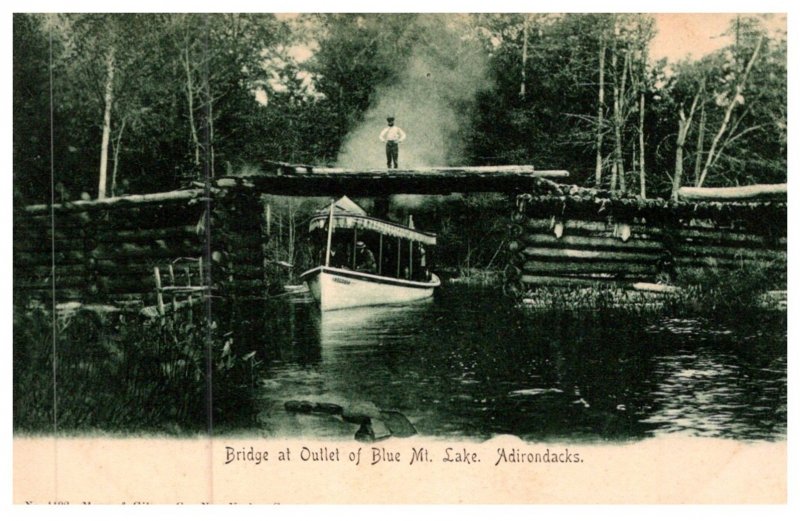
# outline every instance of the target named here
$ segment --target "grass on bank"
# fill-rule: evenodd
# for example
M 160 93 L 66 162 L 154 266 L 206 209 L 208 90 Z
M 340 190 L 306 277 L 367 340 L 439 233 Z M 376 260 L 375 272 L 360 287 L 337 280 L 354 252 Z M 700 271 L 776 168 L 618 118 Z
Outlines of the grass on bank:
M 203 315 L 175 315 L 163 321 L 159 319 L 148 320 L 129 315 L 102 315 L 92 312 L 79 312 L 65 320 L 57 319 L 53 328 L 53 315 L 44 309 L 15 309 L 13 357 L 13 426 L 16 433 L 52 433 L 56 426 L 60 433 L 89 431 L 188 434 L 207 432 L 210 412 L 215 423 L 229 425 L 248 422 L 255 414 L 252 388 L 255 384 L 256 359 L 253 353 L 238 353 L 233 344 L 233 338 L 214 323 L 208 324 Z M 207 396 L 210 390 L 214 397 L 209 410 Z M 207 377 L 209 368 L 213 376 L 210 389 Z

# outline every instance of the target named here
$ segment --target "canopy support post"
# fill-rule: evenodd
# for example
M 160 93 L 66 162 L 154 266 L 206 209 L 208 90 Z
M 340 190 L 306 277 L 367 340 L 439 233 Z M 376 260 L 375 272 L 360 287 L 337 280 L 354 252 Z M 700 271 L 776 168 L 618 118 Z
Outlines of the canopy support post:
M 410 280 L 413 279 L 413 246 L 414 242 L 413 241 L 409 241 L 409 270 L 408 277 Z
M 353 243 L 352 254 L 353 252 L 352 261 L 352 269 L 354 270 L 356 269 L 357 261 L 357 229 L 355 226 L 353 229 Z
M 401 241 L 400 237 L 398 237 L 397 242 L 397 270 L 396 278 L 400 279 L 401 265 L 401 254 L 402 248 Z
M 325 265 L 327 268 L 330 264 L 330 258 L 332 237 L 332 233 L 334 224 L 333 220 L 334 214 L 334 210 L 335 202 L 331 199 L 331 204 L 329 216 L 328 229 L 326 250 Z
M 383 245 L 383 234 L 379 234 L 379 249 L 378 270 L 378 275 L 382 274 L 382 267 Z

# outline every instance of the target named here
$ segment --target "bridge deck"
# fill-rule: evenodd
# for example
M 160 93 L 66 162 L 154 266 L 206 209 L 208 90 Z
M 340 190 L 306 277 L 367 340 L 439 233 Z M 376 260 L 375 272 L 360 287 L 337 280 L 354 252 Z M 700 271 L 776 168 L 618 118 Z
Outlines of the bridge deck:
M 531 191 L 542 178 L 566 178 L 570 174 L 564 170 L 536 170 L 531 166 L 522 165 L 467 167 L 445 167 L 387 170 L 352 170 L 340 168 L 325 168 L 277 163 L 273 163 L 276 167 L 267 173 L 221 177 L 214 181 L 215 186 L 222 188 L 242 187 L 277 195 L 322 196 L 345 194 L 352 196 L 367 196 L 397 194 L 444 194 L 458 192 L 495 192 L 518 193 Z

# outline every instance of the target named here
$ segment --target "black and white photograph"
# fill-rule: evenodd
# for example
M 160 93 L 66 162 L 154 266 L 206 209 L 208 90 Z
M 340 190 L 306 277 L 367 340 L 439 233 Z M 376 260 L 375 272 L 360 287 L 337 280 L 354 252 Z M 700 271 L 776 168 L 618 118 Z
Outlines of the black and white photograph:
M 341 502 L 420 503 L 491 502 L 467 485 L 448 488 L 431 476 L 498 474 L 497 487 L 528 469 L 541 480 L 601 475 L 600 458 L 628 454 L 663 443 L 706 450 L 711 467 L 750 453 L 764 464 L 709 487 L 676 485 L 671 474 L 648 473 L 645 482 L 660 494 L 619 491 L 608 502 L 786 503 L 788 219 L 787 13 L 725 13 L 187 13 L 15 12 L 13 16 L 13 240 L 13 377 L 14 503 L 81 502 L 68 485 L 69 462 L 51 466 L 42 446 L 64 455 L 96 442 L 208 446 L 217 476 L 268 467 L 272 481 L 292 483 L 298 473 L 343 472 L 346 477 L 392 481 L 391 468 L 413 473 L 428 495 L 377 495 Z M 213 495 L 227 502 L 339 503 L 334 486 L 287 495 Z M 502 502 L 563 502 L 523 487 L 506 487 Z M 127 498 L 152 503 L 201 503 L 205 499 L 178 493 Z M 604 502 L 576 484 L 564 502 Z M 124 502 L 93 491 L 83 501 Z M 74 474 L 93 481 L 89 466 Z

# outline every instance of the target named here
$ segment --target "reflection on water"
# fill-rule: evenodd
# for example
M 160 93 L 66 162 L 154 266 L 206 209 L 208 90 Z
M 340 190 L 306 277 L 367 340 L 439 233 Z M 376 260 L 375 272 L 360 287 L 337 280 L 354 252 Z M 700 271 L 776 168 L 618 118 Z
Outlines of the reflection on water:
M 261 375 L 258 430 L 268 435 L 351 438 L 356 427 L 332 417 L 288 414 L 282 406 L 288 399 L 338 403 L 357 411 L 398 410 L 407 416 L 422 435 L 480 438 L 509 433 L 528 439 L 633 439 L 666 433 L 753 439 L 782 439 L 786 432 L 786 314 L 768 315 L 754 323 L 735 321 L 725 327 L 702 320 L 684 320 L 634 316 L 629 313 L 575 314 L 548 312 L 524 313 L 491 293 L 453 287 L 442 289 L 435 299 L 406 306 L 361 308 L 321 313 L 308 303 L 295 303 L 272 311 L 262 334 L 246 331 L 267 361 Z

